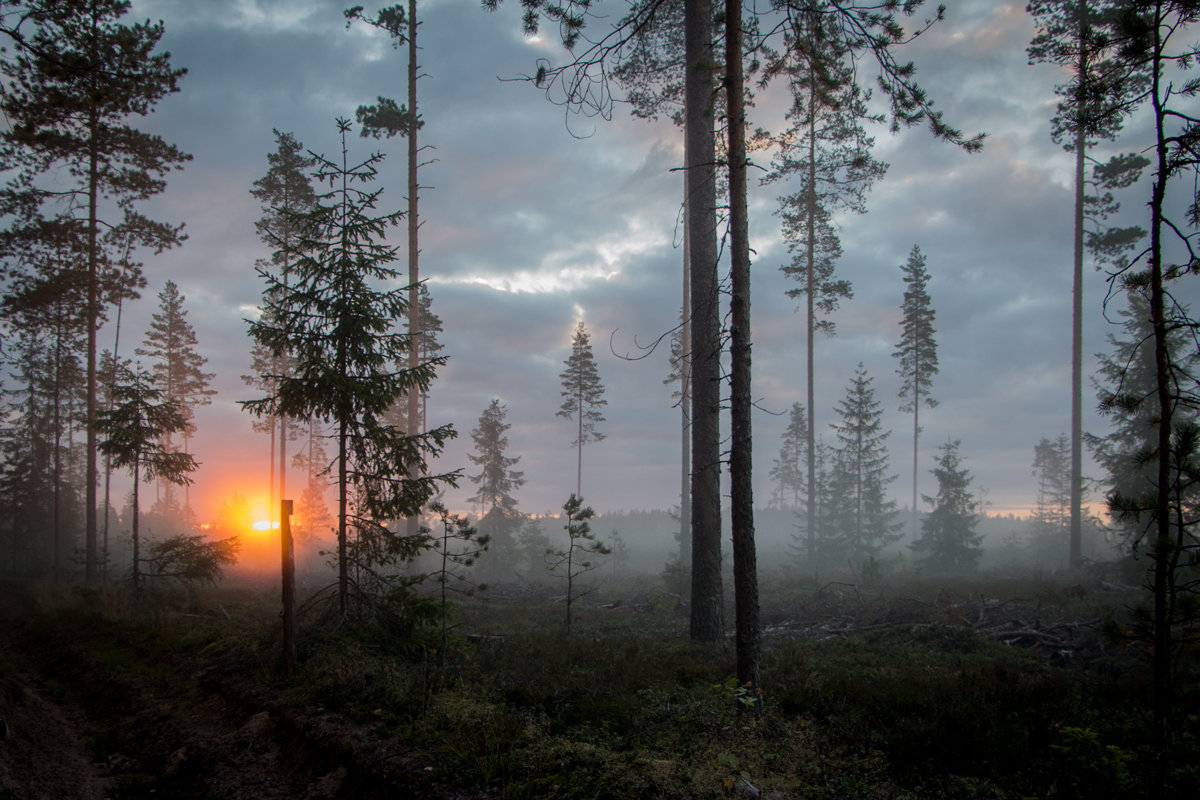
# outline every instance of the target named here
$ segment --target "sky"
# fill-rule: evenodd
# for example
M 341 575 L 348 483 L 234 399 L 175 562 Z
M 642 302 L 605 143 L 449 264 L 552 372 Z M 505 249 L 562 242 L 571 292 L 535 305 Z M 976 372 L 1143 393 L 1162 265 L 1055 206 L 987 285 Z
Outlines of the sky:
M 465 472 L 447 504 L 464 511 L 474 490 L 471 431 L 493 397 L 507 406 L 509 448 L 527 482 L 515 495 L 524 512 L 556 511 L 575 488 L 574 424 L 556 415 L 572 329 L 580 318 L 588 325 L 606 394 L 604 440 L 584 447 L 583 496 L 597 511 L 666 508 L 678 504 L 680 422 L 666 377 L 668 347 L 643 350 L 677 324 L 681 294 L 680 201 L 681 132 L 668 123 L 636 120 L 619 104 L 611 121 L 573 117 L 520 77 L 534 73 L 536 59 L 564 60 L 553 28 L 532 39 L 521 34 L 519 3 L 510 0 L 490 14 L 475 0 L 424 0 L 420 10 L 422 146 L 421 276 L 428 281 L 448 358 L 431 392 L 429 423 L 452 423 L 458 432 L 436 467 Z M 902 50 L 947 121 L 968 133 L 987 132 L 984 150 L 974 155 L 933 139 L 926 128 L 872 130 L 889 174 L 867 195 L 868 214 L 838 217 L 844 255 L 836 268 L 855 291 L 834 316 L 837 336 L 817 339 L 816 430 L 831 442 L 833 411 L 860 361 L 872 378 L 890 435 L 894 495 L 903 507 L 911 496 L 911 416 L 899 412 L 895 349 L 900 337 L 901 267 L 915 244 L 926 255 L 941 367 L 932 389 L 939 406 L 922 412 L 920 491 L 936 493 L 931 470 L 937 446 L 955 438 L 991 513 L 1026 510 L 1035 499 L 1031 467 L 1036 442 L 1069 431 L 1071 207 L 1073 158 L 1050 140 L 1055 84 L 1065 77 L 1052 66 L 1028 66 L 1025 49 L 1034 29 L 1022 2 L 951 0 L 944 20 Z M 248 191 L 274 148 L 273 129 L 290 132 L 315 153 L 333 153 L 339 145 L 334 121 L 382 95 L 404 102 L 406 55 L 375 30 L 344 25 L 341 0 L 134 0 L 131 19 L 163 20 L 174 65 L 188 68 L 180 88 L 140 124 L 195 156 L 144 209 L 154 219 L 186 223 L 186 244 L 145 262 L 147 289 L 124 313 L 123 350 L 142 335 L 167 279 L 177 282 L 219 394 L 198 412 L 192 503 L 202 517 L 237 490 L 265 510 L 268 443 L 237 403 L 256 396 L 239 378 L 249 372 L 247 325 L 262 292 L 254 261 L 269 254 L 253 229 L 262 209 Z M 754 446 L 757 502 L 769 501 L 769 473 L 792 402 L 805 400 L 804 326 L 779 267 L 788 261 L 775 212 L 781 187 L 751 184 Z M 405 207 L 405 142 L 353 139 L 352 154 L 386 153 L 380 176 L 385 210 Z M 1113 326 L 1104 319 L 1105 276 L 1088 268 L 1085 295 L 1085 369 L 1089 374 Z M 752 110 L 752 123 L 778 125 L 785 97 L 768 89 Z M 1085 431 L 1104 432 L 1091 388 L 1085 388 Z M 1146 141 L 1145 120 L 1133 120 L 1121 148 L 1140 149 Z M 1139 185 L 1126 197 L 1126 210 L 1142 210 L 1149 190 Z M 597 7 L 616 16 L 621 4 L 606 0 Z

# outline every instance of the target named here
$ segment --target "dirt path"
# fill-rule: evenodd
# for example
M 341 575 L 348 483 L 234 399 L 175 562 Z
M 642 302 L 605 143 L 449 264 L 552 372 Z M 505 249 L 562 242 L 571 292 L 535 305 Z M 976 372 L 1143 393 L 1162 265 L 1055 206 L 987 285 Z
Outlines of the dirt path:
M 91 762 L 90 743 L 81 733 L 79 721 L 71 711 L 45 699 L 35 676 L 29 673 L 14 655 L 8 641 L 0 640 L 0 743 L 0 797 L 24 800 L 61 800 L 65 798 L 92 800 L 104 797 L 106 784 L 102 767 Z

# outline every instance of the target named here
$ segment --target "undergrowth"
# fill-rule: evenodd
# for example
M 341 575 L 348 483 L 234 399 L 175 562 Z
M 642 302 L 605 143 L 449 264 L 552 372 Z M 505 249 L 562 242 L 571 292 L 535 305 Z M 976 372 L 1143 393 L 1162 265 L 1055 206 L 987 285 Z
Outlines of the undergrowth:
M 869 631 L 820 641 L 768 639 L 764 652 L 762 706 L 739 703 L 732 646 L 692 644 L 682 633 L 683 620 L 668 607 L 585 609 L 567 638 L 556 605 L 500 605 L 478 600 L 459 608 L 453 643 L 445 653 L 432 633 L 353 619 L 333 626 L 310 624 L 301 632 L 299 673 L 286 678 L 278 669 L 275 594 L 263 590 L 218 591 L 160 602 L 153 611 L 129 605 L 118 594 L 86 593 L 42 604 L 41 612 L 57 624 L 102 626 L 108 639 L 97 635 L 98 658 L 126 659 L 119 667 L 134 671 L 157 663 L 146 651 L 160 649 L 212 678 L 245 673 L 295 707 L 339 710 L 383 741 L 428 753 L 438 780 L 505 798 L 718 798 L 760 791 L 764 797 L 812 800 L 930 798 L 1114 798 L 1138 795 L 1148 755 L 1142 750 L 1144 676 L 1133 660 L 1123 669 L 1090 670 L 1058 666 L 1019 648 L 988 641 L 954 619 L 880 625 Z M 1195 717 L 1182 727 L 1181 741 L 1195 742 Z M 786 608 L 764 609 L 765 618 L 786 618 Z M 1067 608 L 1086 617 L 1101 611 Z

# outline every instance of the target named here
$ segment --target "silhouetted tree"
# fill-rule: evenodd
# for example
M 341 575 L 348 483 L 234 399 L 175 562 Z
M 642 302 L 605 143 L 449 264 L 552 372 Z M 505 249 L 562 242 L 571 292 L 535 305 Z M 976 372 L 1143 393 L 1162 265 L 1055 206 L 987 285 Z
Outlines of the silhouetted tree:
M 0 211 L 10 222 L 1 250 L 12 252 L 34 242 L 51 242 L 76 259 L 69 281 L 82 289 L 71 298 L 83 306 L 86 332 L 87 412 L 85 495 L 85 572 L 89 582 L 97 576 L 97 401 L 98 333 L 105 305 L 122 295 L 133 296 L 141 284 L 140 265 L 125 263 L 117 270 L 115 253 L 135 245 L 159 252 L 182 242 L 181 227 L 152 221 L 137 211 L 136 205 L 165 189 L 165 175 L 191 158 L 161 138 L 131 126 L 131 118 L 148 115 L 160 99 L 178 90 L 178 81 L 185 71 L 170 67 L 169 54 L 155 51 L 164 32 L 161 23 L 121 24 L 131 4 L 126 0 L 39 0 L 30 6 L 36 23 L 12 58 L 0 62 L 6 85 L 0 105 L 7 121 L 0 158 L 12 177 L 0 195 Z
M 477 587 L 462 569 L 471 567 L 479 556 L 488 549 L 489 537 L 485 535 L 480 536 L 464 517 L 451 514 L 442 503 L 436 501 L 430 505 L 430 510 L 436 517 L 440 530 L 433 530 L 431 537 L 433 550 L 440 559 L 440 566 L 431 574 L 439 589 L 441 629 L 441 646 L 438 656 L 439 665 L 444 663 L 445 653 L 448 647 L 448 592 L 455 591 L 469 594 Z
M 152 375 L 136 365 L 132 370 L 124 370 L 113 390 L 114 406 L 97 418 L 96 429 L 104 437 L 99 445 L 100 451 L 111 456 L 113 465 L 130 469 L 133 477 L 132 500 L 133 586 L 136 593 L 140 585 L 139 490 L 142 480 L 149 481 L 160 478 L 181 486 L 191 481 L 190 474 L 198 465 L 190 454 L 169 449 L 164 445 L 171 433 L 182 433 L 188 424 L 180 401 L 167 399 L 163 390 L 155 386 Z
M 958 449 L 961 441 L 953 440 L 939 447 L 939 453 L 934 458 L 935 466 L 932 471 L 938 482 L 937 497 L 922 496 L 933 508 L 923 521 L 921 535 L 913 544 L 913 550 L 920 564 L 936 571 L 957 572 L 975 571 L 983 551 L 981 546 L 982 536 L 975 529 L 980 517 L 978 500 L 971 490 L 971 475 L 962 465 Z
M 1071 479 L 1070 442 L 1066 434 L 1061 434 L 1054 440 L 1043 438 L 1035 447 L 1035 457 L 1033 463 L 1033 475 L 1037 484 L 1035 506 L 1031 520 L 1031 547 L 1039 563 L 1049 563 L 1056 567 L 1069 565 L 1069 529 L 1071 494 Z
M 525 483 L 524 473 L 512 469 L 521 458 L 507 455 L 508 439 L 505 433 L 511 426 L 506 420 L 507 407 L 495 398 L 481 415 L 477 427 L 471 431 L 476 452 L 467 458 L 481 469 L 480 474 L 468 476 L 477 485 L 477 491 L 468 501 L 485 509 L 480 525 L 485 525 L 494 550 L 503 561 L 511 558 L 513 549 L 511 530 L 520 518 L 513 492 Z
M 256 268 L 275 272 L 279 283 L 279 290 L 286 296 L 302 232 L 299 225 L 299 216 L 311 208 L 315 201 L 315 194 L 308 175 L 315 162 L 292 133 L 273 130 L 277 149 L 267 155 L 268 167 L 267 173 L 253 183 L 249 193 L 261 203 L 262 215 L 254 224 L 259 237 L 272 251 L 270 258 L 257 260 Z M 255 429 L 269 433 L 271 442 L 270 462 L 269 517 L 273 523 L 277 508 L 275 488 L 276 462 L 278 466 L 278 498 L 286 495 L 287 442 L 298 437 L 300 425 L 283 417 L 269 417 L 255 421 Z M 242 379 L 253 386 L 261 375 L 287 373 L 290 368 L 290 357 L 286 349 L 277 356 L 261 351 L 256 344 L 252 354 L 254 376 Z M 273 392 L 274 386 L 262 386 L 262 391 Z
M 582 465 L 582 450 L 585 443 L 602 441 L 605 435 L 596 430 L 596 425 L 605 420 L 600 408 L 608 404 L 604 396 L 604 388 L 599 376 L 585 324 L 580 320 L 577 325 L 572 338 L 571 355 L 564 361 L 565 369 L 560 375 L 562 386 L 561 396 L 565 399 L 555 415 L 577 421 L 577 436 L 571 445 L 577 449 L 577 494 L 581 487 Z
M 866 212 L 866 192 L 886 173 L 887 165 L 872 157 L 873 138 L 867 136 L 862 124 L 879 119 L 867 110 L 868 92 L 864 92 L 855 81 L 850 44 L 836 33 L 837 18 L 815 7 L 806 13 L 797 9 L 789 16 L 785 49 L 768 64 L 767 78 L 779 75 L 786 79 L 792 100 L 788 113 L 789 127 L 777 137 L 779 148 L 768 181 L 799 181 L 798 189 L 779 198 L 783 236 L 793 260 L 780 268 L 784 274 L 798 281 L 801 286 L 787 291 L 788 297 L 803 298 L 808 408 L 815 409 L 814 358 L 816 332 L 834 335 L 832 315 L 841 300 L 853 298 L 850 281 L 836 277 L 835 266 L 842 253 L 840 238 L 831 220 L 834 211 Z M 809 496 L 814 496 L 815 420 L 810 416 L 806 445 Z M 806 513 L 810 547 L 815 548 L 815 508 Z
M 208 388 L 215 374 L 202 371 L 208 360 L 197 351 L 198 340 L 184 307 L 185 298 L 173 281 L 168 280 L 159 295 L 159 309 L 152 317 L 151 323 L 143 339 L 143 346 L 135 349 L 136 355 L 147 358 L 153 380 L 165 399 L 177 403 L 187 421 L 183 433 L 183 452 L 189 451 L 190 434 L 195 431 L 194 414 L 197 406 L 210 404 L 216 390 Z M 174 449 L 169 433 L 163 447 L 168 450 Z
M 1145 89 L 1146 73 L 1113 57 L 1113 28 L 1120 3 L 1098 0 L 1030 0 L 1028 10 L 1039 27 L 1028 49 L 1030 63 L 1048 62 L 1071 70 L 1071 80 L 1055 88 L 1061 99 L 1052 122 L 1052 139 L 1075 157 L 1072 349 L 1069 564 L 1078 567 L 1081 556 L 1082 506 L 1082 330 L 1083 268 L 1085 244 L 1118 257 L 1131 243 L 1145 234 L 1140 228 L 1086 230 L 1089 205 L 1093 215 L 1102 218 L 1118 210 L 1111 193 L 1088 199 L 1085 175 L 1089 152 L 1100 139 L 1113 140 L 1133 107 L 1132 98 Z M 1111 164 L 1122 165 L 1114 176 L 1111 168 L 1097 170 L 1096 179 L 1103 189 L 1129 184 L 1132 165 L 1137 174 L 1148 161 L 1142 155 L 1115 159 Z
M 807 416 L 802 405 L 798 403 L 793 403 L 789 412 L 788 423 L 783 435 L 780 449 L 769 475 L 777 484 L 776 496 L 779 508 L 789 507 L 794 512 L 799 512 L 802 498 L 806 491 L 805 466 L 807 462 Z
M 919 409 L 922 402 L 929 408 L 936 407 L 937 401 L 930 396 L 932 377 L 938 373 L 937 345 L 934 336 L 934 311 L 926 288 L 929 276 L 925 268 L 925 258 L 915 244 L 907 262 L 901 266 L 906 287 L 902 306 L 901 339 L 893 356 L 899 359 L 899 366 L 896 371 L 902 380 L 899 396 L 903 402 L 899 411 L 913 414 L 913 484 L 912 517 L 914 538 L 916 534 L 918 512 L 917 501 L 918 495 Z
M 560 576 L 567 581 L 566 609 L 566 629 L 569 636 L 571 630 L 573 604 L 578 598 L 576 580 L 588 572 L 596 569 L 597 565 L 591 558 L 597 555 L 606 555 L 611 552 L 607 545 L 597 540 L 591 530 L 589 522 L 595 512 L 589 507 L 584 507 L 582 498 L 572 494 L 564 505 L 568 543 L 566 547 L 561 549 L 553 548 L 548 551 L 550 573 Z
M 882 547 L 897 540 L 901 523 L 896 522 L 896 502 L 886 496 L 886 488 L 895 478 L 889 475 L 889 457 L 886 442 L 891 433 L 882 429 L 882 409 L 865 368 L 860 363 L 846 390 L 846 394 L 835 410 L 840 422 L 832 424 L 838 443 L 832 459 L 830 512 L 828 518 L 833 527 L 828 537 L 855 568 L 859 568 L 877 556 Z
M 397 536 L 380 521 L 417 514 L 439 485 L 453 484 L 458 473 L 426 475 L 426 459 L 437 455 L 455 431 L 447 425 L 422 434 L 408 434 L 380 421 L 381 414 L 403 393 L 427 386 L 442 359 L 420 365 L 417 370 L 395 368 L 413 344 L 412 338 L 392 329 L 408 310 L 403 289 L 382 288 L 399 276 L 389 265 L 396 259 L 395 248 L 384 243 L 387 227 L 397 224 L 402 212 L 379 214 L 375 211 L 382 189 L 370 191 L 364 186 L 375 179 L 382 155 L 374 154 L 359 163 L 351 163 L 346 143 L 349 121 L 337 120 L 342 149 L 337 162 L 318 155 L 316 178 L 331 189 L 318 197 L 314 207 L 296 218 L 303 232 L 294 263 L 293 281 L 285 294 L 277 276 L 263 269 L 258 270 L 268 285 L 264 314 L 251 324 L 251 334 L 275 356 L 288 351 L 296 361 L 292 373 L 263 376 L 276 381 L 276 394 L 242 404 L 252 413 L 306 418 L 313 413 L 331 422 L 336 442 L 335 477 L 338 488 L 338 595 L 341 611 L 347 611 L 350 590 L 348 536 L 351 527 L 357 533 L 354 550 L 359 568 L 410 557 L 426 543 L 424 537 Z

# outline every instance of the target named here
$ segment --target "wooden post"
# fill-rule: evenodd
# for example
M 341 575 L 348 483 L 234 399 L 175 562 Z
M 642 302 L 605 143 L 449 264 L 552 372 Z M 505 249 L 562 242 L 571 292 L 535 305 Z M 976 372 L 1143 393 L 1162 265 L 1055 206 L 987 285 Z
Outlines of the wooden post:
M 295 569 L 293 545 L 290 524 L 290 517 L 293 512 L 293 500 L 282 498 L 280 508 L 280 529 L 282 580 L 282 608 L 284 664 L 285 674 L 290 674 L 294 671 L 296 660 L 295 584 Z

